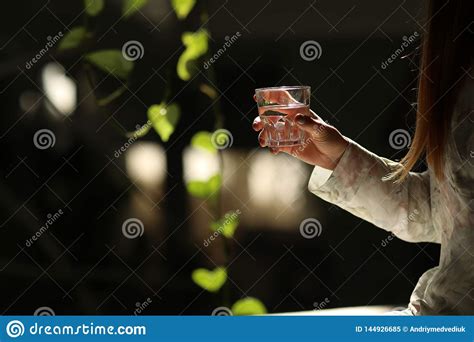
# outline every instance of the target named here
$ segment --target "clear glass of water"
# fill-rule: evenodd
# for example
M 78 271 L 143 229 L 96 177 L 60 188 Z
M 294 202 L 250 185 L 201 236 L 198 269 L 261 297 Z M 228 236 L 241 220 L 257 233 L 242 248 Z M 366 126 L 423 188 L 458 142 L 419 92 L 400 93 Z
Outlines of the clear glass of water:
M 259 88 L 255 90 L 256 101 L 259 115 L 263 123 L 266 134 L 266 144 L 270 147 L 282 147 L 297 146 L 303 144 L 305 139 L 305 134 L 294 121 L 296 114 L 310 115 L 310 100 L 311 90 L 309 86 L 283 86 L 281 87 L 275 87 Z

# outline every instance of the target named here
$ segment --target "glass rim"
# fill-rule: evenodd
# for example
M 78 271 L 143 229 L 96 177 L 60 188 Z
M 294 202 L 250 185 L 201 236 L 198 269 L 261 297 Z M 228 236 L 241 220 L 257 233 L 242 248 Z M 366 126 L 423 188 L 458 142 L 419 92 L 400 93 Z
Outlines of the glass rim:
M 259 92 L 269 90 L 306 90 L 306 89 L 310 90 L 311 87 L 309 86 L 274 86 L 270 87 L 267 87 L 257 88 L 256 87 L 255 92 Z

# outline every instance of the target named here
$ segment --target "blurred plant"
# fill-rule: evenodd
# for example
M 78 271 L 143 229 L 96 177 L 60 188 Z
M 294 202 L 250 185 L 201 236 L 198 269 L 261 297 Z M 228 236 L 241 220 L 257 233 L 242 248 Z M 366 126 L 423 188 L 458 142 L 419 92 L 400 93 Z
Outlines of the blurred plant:
M 193 271 L 192 278 L 197 285 L 209 292 L 223 291 L 223 304 L 229 307 L 230 293 L 228 278 L 231 244 L 238 225 L 238 216 L 240 210 L 227 212 L 223 216 L 221 203 L 223 164 L 222 147 L 231 147 L 227 140 L 229 136 L 224 137 L 225 142 L 221 142 L 219 135 L 215 132 L 227 131 L 223 129 L 224 119 L 220 109 L 216 90 L 210 85 L 205 83 L 200 85 L 199 90 L 209 98 L 214 111 L 215 119 L 214 132 L 201 131 L 196 133 L 191 140 L 191 146 L 218 155 L 219 159 L 219 169 L 217 174 L 211 176 L 205 181 L 190 181 L 186 184 L 188 192 L 195 197 L 203 199 L 209 207 L 215 219 L 208 225 L 211 232 L 219 231 L 219 235 L 224 241 L 224 265 L 211 270 L 200 268 Z M 209 41 L 210 33 L 205 27 L 209 17 L 204 9 L 201 17 L 203 21 L 202 28 L 195 32 L 183 32 L 182 41 L 186 48 L 180 57 L 177 64 L 177 74 L 184 81 L 189 81 L 196 71 L 195 63 L 199 58 L 209 56 Z M 263 314 L 267 312 L 265 306 L 257 298 L 247 297 L 236 301 L 232 306 L 231 310 L 234 315 L 242 315 Z M 178 18 L 184 19 L 195 4 L 195 0 L 174 0 L 173 5 Z M 213 68 L 206 68 L 207 78 L 215 85 L 215 76 Z M 229 221 L 228 217 L 235 218 Z
M 237 217 L 241 210 L 222 213 L 221 202 L 223 163 L 222 150 L 232 145 L 232 137 L 228 131 L 222 128 L 224 119 L 220 109 L 216 88 L 206 83 L 200 83 L 197 89 L 210 100 L 215 119 L 214 132 L 200 131 L 191 138 L 191 146 L 218 155 L 219 171 L 204 181 L 190 181 L 185 185 L 189 194 L 206 202 L 214 218 L 208 225 L 210 232 L 219 232 L 218 237 L 224 240 L 224 264 L 212 270 L 201 268 L 194 270 L 191 277 L 195 284 L 211 293 L 223 293 L 223 305 L 230 306 L 230 289 L 228 279 L 230 252 L 235 232 L 238 226 L 238 218 L 229 221 L 228 217 Z M 84 53 L 83 65 L 92 89 L 96 89 L 95 72 L 107 73 L 122 81 L 122 85 L 105 97 L 95 99 L 98 106 L 106 106 L 118 98 L 126 91 L 130 75 L 134 69 L 134 63 L 144 55 L 143 47 L 139 41 L 127 41 L 121 49 L 94 50 L 95 33 L 90 24 L 91 19 L 100 15 L 105 6 L 105 0 L 84 0 L 85 13 L 83 25 L 73 27 L 63 38 L 58 45 L 58 52 L 79 51 Z M 176 63 L 176 75 L 183 81 L 190 81 L 199 71 L 197 63 L 205 57 L 209 58 L 209 41 L 210 33 L 206 26 L 208 19 L 207 11 L 202 7 L 200 15 L 202 26 L 196 32 L 182 32 L 181 41 L 185 48 Z M 124 132 L 126 137 L 137 139 L 147 135 L 152 127 L 164 143 L 168 141 L 178 125 L 181 114 L 180 106 L 175 102 L 169 102 L 169 88 L 161 102 L 150 106 L 147 111 L 148 123 L 139 126 L 135 132 Z M 232 314 L 241 315 L 262 314 L 266 313 L 266 308 L 257 298 L 245 297 L 235 302 L 231 307 Z M 196 5 L 196 0 L 169 0 L 178 20 L 185 20 Z M 122 17 L 126 19 L 146 5 L 148 0 L 122 0 Z M 212 83 L 216 83 L 213 67 L 205 68 L 206 78 Z

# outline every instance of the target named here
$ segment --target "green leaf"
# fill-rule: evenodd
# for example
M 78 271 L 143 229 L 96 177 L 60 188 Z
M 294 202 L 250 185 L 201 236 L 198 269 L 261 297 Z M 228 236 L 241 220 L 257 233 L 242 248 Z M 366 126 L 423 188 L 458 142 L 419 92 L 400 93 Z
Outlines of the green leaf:
M 169 138 L 174 131 L 178 122 L 180 115 L 180 109 L 178 105 L 174 103 L 167 106 L 164 102 L 163 103 L 150 106 L 148 110 L 148 118 L 151 122 L 155 130 L 162 140 L 163 142 L 167 142 Z
M 191 141 L 191 145 L 194 147 L 205 150 L 216 154 L 217 150 L 212 142 L 212 134 L 211 132 L 203 131 L 199 131 L 201 132 L 197 132 L 192 138 Z
M 240 214 L 240 210 L 236 211 L 229 211 L 225 214 L 223 218 L 215 222 L 211 223 L 211 228 L 215 231 L 222 234 L 228 238 L 232 238 L 239 224 L 239 219 L 238 215 Z
M 84 4 L 86 13 L 91 16 L 95 16 L 99 14 L 102 10 L 104 6 L 104 0 L 84 0 Z
M 231 309 L 234 315 L 259 315 L 266 314 L 267 310 L 264 304 L 259 300 L 255 298 L 251 297 L 248 297 L 241 299 L 234 303 Z
M 85 27 L 81 26 L 79 26 L 71 29 L 61 40 L 58 47 L 59 50 L 65 50 L 78 47 L 82 42 L 88 35 L 87 31 L 86 31 Z
M 145 5 L 148 1 L 149 0 L 123 0 L 122 11 L 123 17 L 127 18 L 133 14 Z
M 177 17 L 180 19 L 185 19 L 188 15 L 194 6 L 196 2 L 196 0 L 172 0 L 171 3 L 173 8 L 176 13 Z
M 132 70 L 134 65 L 132 61 L 129 61 L 124 58 L 120 50 L 102 50 L 90 53 L 85 56 L 86 60 L 97 67 L 103 71 L 111 73 L 117 77 L 122 79 L 126 79 Z
M 206 199 L 217 193 L 217 192 L 221 186 L 221 175 L 215 175 L 211 177 L 206 181 L 191 181 L 186 184 L 188 192 L 193 196 Z
M 195 32 L 187 32 L 183 33 L 182 38 L 183 43 L 186 48 L 179 58 L 177 65 L 177 73 L 180 78 L 185 81 L 189 80 L 191 77 L 190 63 L 192 62 L 206 53 L 208 49 L 208 34 L 206 30 L 202 29 Z
M 197 269 L 193 271 L 192 276 L 193 281 L 199 286 L 204 289 L 210 292 L 217 292 L 223 286 L 227 279 L 227 270 L 223 267 L 218 267 L 211 271 L 203 268 Z

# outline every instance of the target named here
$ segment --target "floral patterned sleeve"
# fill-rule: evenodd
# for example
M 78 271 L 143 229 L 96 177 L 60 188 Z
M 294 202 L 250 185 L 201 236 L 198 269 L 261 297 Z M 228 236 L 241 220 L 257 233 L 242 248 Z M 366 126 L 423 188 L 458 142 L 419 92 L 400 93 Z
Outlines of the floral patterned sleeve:
M 389 173 L 399 167 L 399 163 L 377 156 L 351 140 L 348 146 L 335 169 L 328 178 L 325 171 L 318 167 L 314 170 L 308 185 L 309 190 L 320 198 L 332 203 L 377 226 L 393 233 L 401 239 L 410 242 L 431 242 L 440 243 L 441 237 L 431 220 L 430 185 L 429 173 L 410 173 L 405 181 L 400 184 L 396 184 L 392 181 L 383 179 Z M 327 180 L 321 180 L 321 176 Z

